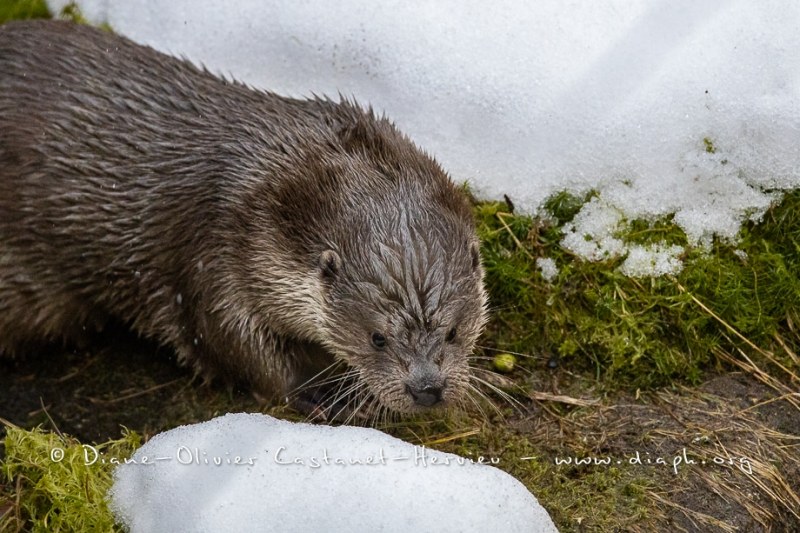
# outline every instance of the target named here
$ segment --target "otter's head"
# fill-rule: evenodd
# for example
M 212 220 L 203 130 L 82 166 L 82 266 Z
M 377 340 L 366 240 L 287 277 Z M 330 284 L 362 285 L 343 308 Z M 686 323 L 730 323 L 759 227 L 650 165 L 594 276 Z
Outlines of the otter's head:
M 468 359 L 485 324 L 487 299 L 471 205 L 434 160 L 418 149 L 387 120 L 380 119 L 350 103 L 319 100 L 318 112 L 330 129 L 308 128 L 306 144 L 280 153 L 289 161 L 275 172 L 290 173 L 292 180 L 282 180 L 279 188 L 261 197 L 277 218 L 264 223 L 281 238 L 278 248 L 292 250 L 291 256 L 304 258 L 302 270 L 312 278 L 300 280 L 296 286 L 312 288 L 301 292 L 287 278 L 285 289 L 262 291 L 282 294 L 266 312 L 271 314 L 272 327 L 283 321 L 287 335 L 300 331 L 350 366 L 361 392 L 377 400 L 381 406 L 397 412 L 411 412 L 461 402 L 467 393 L 470 377 Z M 266 265 L 274 254 L 256 255 L 253 264 Z
M 469 207 L 462 194 L 442 175 L 440 183 L 401 184 L 388 192 L 370 194 L 347 224 L 338 241 L 319 254 L 319 271 L 322 281 L 325 304 L 325 336 L 330 349 L 354 369 L 370 394 L 383 406 L 398 412 L 412 412 L 436 406 L 457 404 L 466 396 L 469 380 L 468 360 L 486 321 L 486 301 L 478 244 Z

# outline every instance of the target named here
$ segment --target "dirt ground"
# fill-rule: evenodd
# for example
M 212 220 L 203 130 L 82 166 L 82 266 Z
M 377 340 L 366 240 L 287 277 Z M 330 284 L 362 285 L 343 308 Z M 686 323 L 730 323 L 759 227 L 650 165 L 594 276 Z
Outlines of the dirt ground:
M 777 396 L 771 389 L 742 372 L 716 376 L 698 388 L 654 393 L 639 401 L 629 398 L 619 398 L 612 407 L 598 410 L 595 424 L 597 439 L 596 448 L 616 457 L 630 457 L 635 450 L 644 462 L 649 458 L 666 458 L 667 466 L 659 469 L 655 477 L 661 484 L 647 491 L 647 496 L 664 515 L 660 522 L 668 524 L 671 531 L 735 531 L 739 532 L 800 531 L 800 425 L 800 411 L 775 400 Z M 770 493 L 779 497 L 769 498 Z
M 626 468 L 649 468 L 645 465 L 629 466 L 635 453 L 644 461 L 648 458 L 667 458 L 668 465 L 651 466 L 645 476 L 654 481 L 642 492 L 650 505 L 646 518 L 619 528 L 628 531 L 649 531 L 656 526 L 674 531 L 718 531 L 729 532 L 800 531 L 800 412 L 786 399 L 745 372 L 718 375 L 699 387 L 604 399 L 596 404 L 572 406 L 554 401 L 528 401 L 524 412 L 505 422 L 546 457 L 569 454 L 618 458 L 627 462 Z M 207 385 L 192 377 L 191 371 L 178 367 L 170 351 L 138 339 L 130 333 L 119 329 L 101 334 L 87 350 L 51 349 L 48 353 L 22 360 L 0 360 L 0 417 L 22 427 L 54 427 L 85 442 L 100 442 L 119 437 L 121 426 L 135 430 L 146 437 L 182 424 L 205 420 L 230 411 L 264 411 L 250 394 L 215 384 Z M 581 396 L 577 383 L 569 388 L 570 374 L 557 371 L 543 382 L 562 384 L 568 395 Z M 562 528 L 571 531 L 595 531 L 599 529 L 583 526 L 580 517 L 561 514 Z M 680 456 L 697 459 L 696 464 L 683 464 L 675 472 L 670 461 Z M 267 411 L 280 416 L 293 415 L 286 407 L 276 407 Z M 564 475 L 582 475 L 577 467 L 563 467 Z M 579 513 L 583 502 L 577 501 L 574 513 Z M 713 464 L 715 456 L 727 464 Z
M 46 353 L 20 360 L 0 360 L 0 416 L 17 425 L 28 428 L 41 424 L 51 430 L 53 425 L 84 442 L 100 442 L 119 437 L 122 426 L 135 430 L 146 437 L 181 424 L 191 423 L 233 410 L 244 411 L 259 411 L 259 405 L 249 393 L 231 390 L 221 385 L 206 386 L 188 370 L 178 366 L 171 351 L 141 340 L 123 329 L 114 329 L 100 335 L 89 348 L 82 350 L 54 348 Z

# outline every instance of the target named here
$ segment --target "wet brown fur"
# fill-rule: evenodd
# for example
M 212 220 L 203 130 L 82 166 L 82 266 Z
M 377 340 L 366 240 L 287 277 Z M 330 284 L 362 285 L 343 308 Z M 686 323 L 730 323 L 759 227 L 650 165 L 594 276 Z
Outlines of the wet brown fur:
M 289 99 L 219 78 L 190 64 L 93 28 L 48 20 L 0 25 L 0 351 L 12 355 L 46 342 L 75 339 L 87 326 L 101 327 L 110 319 L 121 320 L 138 333 L 173 347 L 181 359 L 199 369 L 243 381 L 265 396 L 281 396 L 336 359 L 345 361 L 383 406 L 402 412 L 416 409 L 404 389 L 407 383 L 444 385 L 445 404 L 461 400 L 469 379 L 466 359 L 484 324 L 486 299 L 469 203 L 434 161 L 419 150 L 388 121 L 347 101 Z M 386 335 L 387 347 L 377 350 L 369 339 L 376 330 Z M 445 337 L 454 326 L 458 336 L 449 343 Z

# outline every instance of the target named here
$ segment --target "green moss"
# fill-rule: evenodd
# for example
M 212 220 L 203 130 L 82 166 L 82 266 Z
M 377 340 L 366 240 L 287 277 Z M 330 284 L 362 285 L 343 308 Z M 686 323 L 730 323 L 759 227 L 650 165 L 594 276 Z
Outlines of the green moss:
M 90 24 L 83 14 L 78 6 L 75 2 L 70 2 L 63 7 L 58 16 L 59 19 L 70 21 L 77 24 Z M 106 23 L 101 23 L 98 27 L 106 31 L 112 31 L 110 26 Z
M 46 4 L 45 0 L 5 0 L 0 3 L 0 24 L 13 20 L 17 20 L 43 18 L 50 18 L 51 14 Z
M 545 211 L 554 217 L 557 224 L 564 224 L 570 222 L 586 202 L 597 194 L 592 192 L 582 197 L 574 194 L 568 191 L 562 191 L 554 195 L 547 199 L 544 205 Z
M 76 440 L 36 428 L 30 431 L 8 426 L 5 441 L 5 460 L 1 467 L 3 481 L 19 492 L 8 496 L 9 501 L 19 500 L 15 513 L 8 514 L 0 523 L 0 530 L 16 528 L 34 531 L 62 532 L 81 531 L 109 531 L 117 529 L 106 502 L 106 494 L 112 483 L 113 464 L 87 464 L 85 453 L 93 454 Z M 128 458 L 140 444 L 140 437 L 131 431 L 121 438 L 93 447 L 105 457 Z
M 620 238 L 627 244 L 637 244 L 645 246 L 659 244 L 668 246 L 677 245 L 684 247 L 688 245 L 688 240 L 686 234 L 672 221 L 673 215 L 652 221 L 637 219 L 626 221 L 623 225 L 624 229 L 614 236 Z
M 750 343 L 773 353 L 785 366 L 793 363 L 779 339 L 793 352 L 800 347 L 797 330 L 800 289 L 800 192 L 787 193 L 780 205 L 771 209 L 760 224 L 748 223 L 742 230 L 738 244 L 716 242 L 710 251 L 690 248 L 682 231 L 669 217 L 653 222 L 637 220 L 628 222 L 618 236 L 627 242 L 643 244 L 665 243 L 685 246 L 684 270 L 674 278 L 632 279 L 617 271 L 624 257 L 601 262 L 584 262 L 560 246 L 563 225 L 574 217 L 581 204 L 578 199 L 563 192 L 548 200 L 542 217 L 519 216 L 507 212 L 505 204 L 493 202 L 475 205 L 493 314 L 487 337 L 500 350 L 536 354 L 558 354 L 571 369 L 592 371 L 606 385 L 624 389 L 659 387 L 678 381 L 697 382 L 707 369 L 718 364 L 713 351 L 719 349 L 735 354 L 741 349 L 756 356 Z M 553 258 L 560 271 L 555 279 L 545 282 L 534 263 L 538 257 Z
M 88 24 L 87 19 L 83 15 L 78 6 L 74 2 L 70 2 L 62 8 L 59 14 L 59 18 L 71 21 L 78 24 Z
M 0 0 L 0 24 L 14 20 L 41 19 L 46 19 L 53 18 L 53 14 L 49 10 L 46 4 L 45 0 Z M 70 2 L 61 9 L 57 16 L 58 19 L 65 20 L 78 24 L 90 24 L 83 15 L 76 3 Z M 112 31 L 111 27 L 107 23 L 103 23 L 97 26 L 106 31 Z

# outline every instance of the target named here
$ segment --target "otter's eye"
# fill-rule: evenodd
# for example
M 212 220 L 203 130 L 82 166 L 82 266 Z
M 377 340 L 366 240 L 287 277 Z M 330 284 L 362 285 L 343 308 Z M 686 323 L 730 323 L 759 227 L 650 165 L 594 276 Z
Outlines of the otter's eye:
M 445 338 L 446 342 L 450 343 L 454 341 L 457 333 L 457 331 L 455 327 L 449 330 Z
M 371 337 L 371 340 L 374 347 L 378 349 L 383 349 L 386 345 L 386 340 L 385 336 L 378 332 L 374 332 Z

